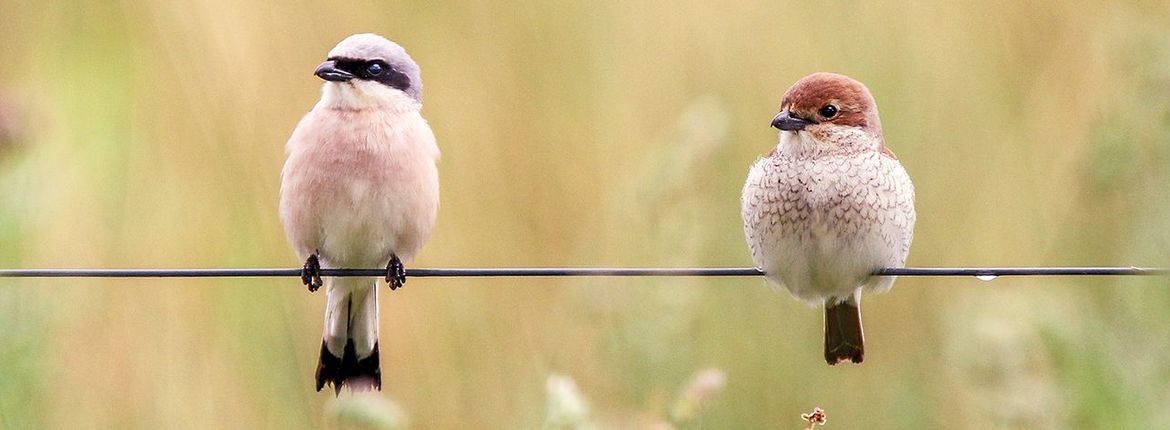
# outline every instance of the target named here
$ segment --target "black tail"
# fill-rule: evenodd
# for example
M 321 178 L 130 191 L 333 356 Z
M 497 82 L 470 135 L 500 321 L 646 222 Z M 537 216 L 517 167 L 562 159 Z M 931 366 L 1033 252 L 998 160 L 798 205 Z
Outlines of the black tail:
M 864 353 L 864 338 L 859 305 L 855 306 L 846 301 L 835 305 L 826 304 L 825 313 L 825 358 L 829 365 L 835 365 L 842 362 L 862 363 Z
M 348 339 L 342 357 L 338 357 L 328 350 L 326 343 L 323 339 L 316 376 L 317 391 L 321 391 L 327 384 L 332 384 L 335 390 L 335 394 L 339 394 L 343 386 L 349 386 L 352 391 L 381 390 L 380 360 L 378 344 L 375 342 L 371 355 L 362 359 L 358 359 L 352 339 Z

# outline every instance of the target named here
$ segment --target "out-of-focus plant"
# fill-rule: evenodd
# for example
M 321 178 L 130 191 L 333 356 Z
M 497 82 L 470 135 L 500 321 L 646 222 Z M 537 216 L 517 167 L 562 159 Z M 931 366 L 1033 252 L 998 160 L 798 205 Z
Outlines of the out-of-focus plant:
M 801 414 L 801 418 L 808 423 L 805 430 L 812 430 L 817 425 L 824 426 L 827 421 L 827 417 L 824 411 L 819 407 L 815 407 L 810 413 Z
M 611 427 L 666 430 L 678 428 L 697 427 L 701 424 L 702 417 L 726 386 L 726 375 L 721 369 L 709 368 L 697 372 L 679 390 L 667 414 L 655 406 L 643 411 L 622 411 L 611 415 L 619 417 L 612 420 L 606 420 L 600 427 Z M 553 374 L 549 376 L 546 387 L 548 398 L 547 415 L 542 428 L 547 430 L 558 429 L 596 429 L 600 426 L 591 416 L 591 408 L 571 377 Z M 649 404 L 657 403 L 650 400 Z
M 374 392 L 365 392 L 338 398 L 327 411 L 327 419 L 339 429 L 360 429 L 399 430 L 408 428 L 408 417 L 405 411 L 394 402 Z
M 571 377 L 554 374 L 548 377 L 546 384 L 548 402 L 546 418 L 542 428 L 546 430 L 563 429 L 570 429 L 581 430 L 594 428 L 590 420 L 590 406 L 578 389 L 575 381 Z
M 715 368 L 709 368 L 696 373 L 680 392 L 673 405 L 670 412 L 670 418 L 676 425 L 682 425 L 699 421 L 703 413 L 713 402 L 726 386 L 726 376 L 722 370 Z

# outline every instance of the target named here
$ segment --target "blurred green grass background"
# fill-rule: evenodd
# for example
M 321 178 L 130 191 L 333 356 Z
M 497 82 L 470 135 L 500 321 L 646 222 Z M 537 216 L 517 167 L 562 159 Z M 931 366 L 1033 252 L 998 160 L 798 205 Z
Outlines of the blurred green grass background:
M 776 144 L 769 125 L 786 87 L 807 73 L 824 70 L 848 74 L 867 83 L 879 102 L 887 139 L 915 180 L 919 218 L 910 266 L 1054 265 L 1167 265 L 1170 254 L 1170 2 L 1100 2 L 767 2 L 422 2 L 34 1 L 0 0 L 0 45 L 7 51 L 0 72 L 0 108 L 7 109 L 0 149 L 0 267 L 292 267 L 300 264 L 284 241 L 276 210 L 284 141 L 320 93 L 312 71 L 336 42 L 352 32 L 378 32 L 404 45 L 423 69 L 425 114 L 441 146 L 442 207 L 436 232 L 414 266 L 741 266 L 750 264 L 738 216 L 738 195 L 749 164 Z M 754 279 L 560 279 L 418 279 L 382 299 L 383 397 L 416 428 L 536 428 L 550 425 L 548 391 L 573 385 L 588 406 L 586 424 L 601 428 L 648 428 L 666 421 L 681 387 L 700 369 L 719 368 L 727 383 L 697 421 L 673 423 L 682 428 L 804 428 L 798 416 L 818 405 L 827 411 L 829 428 L 1170 428 L 1170 290 L 1165 279 L 1106 278 L 900 279 L 892 292 L 864 301 L 869 354 L 863 366 L 826 367 L 820 357 L 821 315 Z M 315 428 L 345 421 L 332 395 L 311 389 L 324 297 L 309 294 L 293 279 L 120 280 L 0 279 L 0 428 Z

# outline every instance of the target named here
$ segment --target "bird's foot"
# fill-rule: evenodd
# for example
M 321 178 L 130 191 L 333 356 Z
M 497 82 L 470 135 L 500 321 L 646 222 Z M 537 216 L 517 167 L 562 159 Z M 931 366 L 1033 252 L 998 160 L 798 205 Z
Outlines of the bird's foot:
M 308 288 L 309 292 L 316 292 L 323 284 L 320 274 L 320 265 L 317 253 L 312 253 L 307 259 L 301 271 L 301 280 Z
M 406 277 L 405 268 L 402 262 L 397 255 L 392 255 L 387 267 L 386 281 L 392 291 L 403 286 L 406 282 Z

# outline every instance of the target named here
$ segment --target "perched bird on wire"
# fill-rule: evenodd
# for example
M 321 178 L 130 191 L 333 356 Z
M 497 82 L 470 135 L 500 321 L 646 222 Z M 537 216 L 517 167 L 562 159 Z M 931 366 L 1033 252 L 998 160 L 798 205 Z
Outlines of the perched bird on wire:
M 429 125 L 420 113 L 422 105 L 420 69 L 401 46 L 375 34 L 355 34 L 343 40 L 329 52 L 327 60 L 316 68 L 315 75 L 324 80 L 321 99 L 296 127 L 286 146 L 288 157 L 282 172 L 280 214 L 287 238 L 304 262 L 302 280 L 312 292 L 325 284 L 327 293 L 323 339 L 316 376 L 317 391 L 330 383 L 338 394 L 344 385 L 354 390 L 381 389 L 378 332 L 377 278 L 336 277 L 321 281 L 320 267 L 349 268 L 387 267 L 386 279 L 392 291 L 406 282 L 403 260 L 408 261 L 420 250 L 435 224 L 439 202 L 437 163 L 440 153 Z
M 771 125 L 780 130 L 778 145 L 751 167 L 741 198 L 742 220 L 753 260 L 771 283 L 786 288 L 794 297 L 811 305 L 825 305 L 825 359 L 831 366 L 841 362 L 861 363 L 865 355 L 860 309 L 861 291 L 883 292 L 891 288 L 895 278 L 869 276 L 878 267 L 904 267 L 913 236 L 915 217 L 913 184 L 893 152 L 885 145 L 875 100 L 863 83 L 839 74 L 817 73 L 804 77 L 789 88 Z

